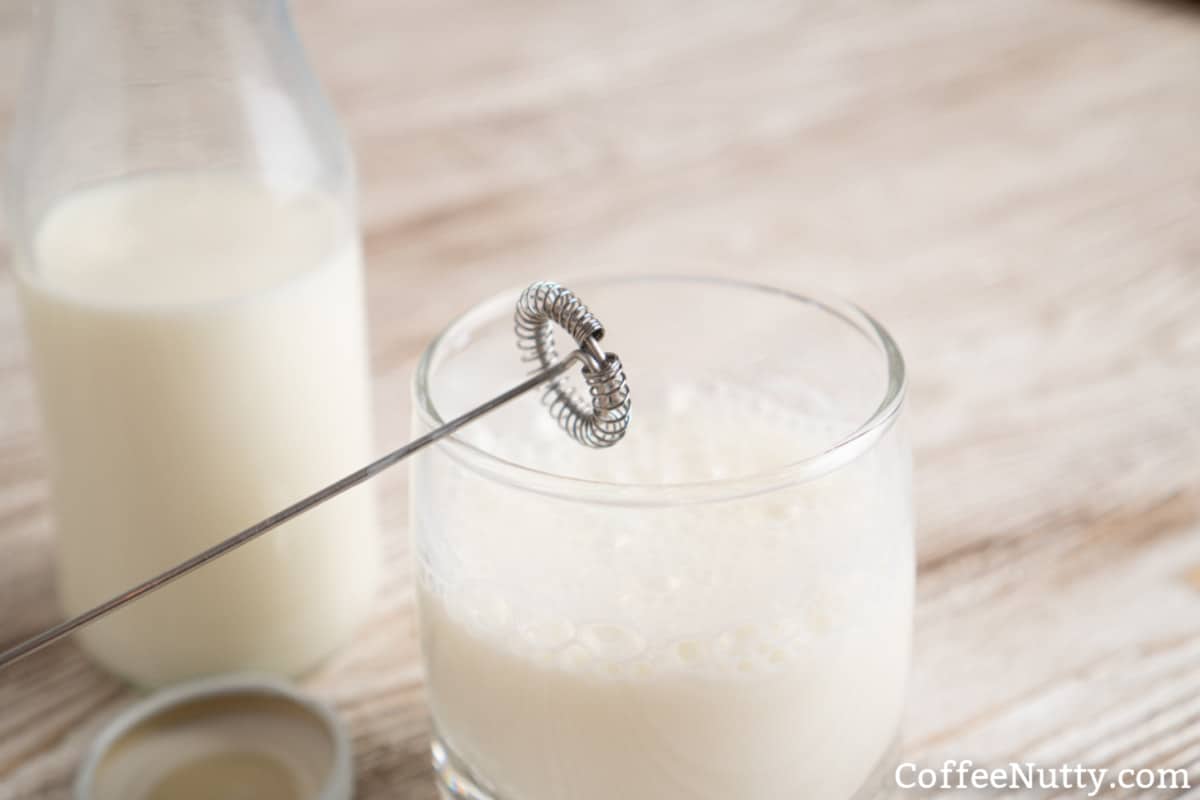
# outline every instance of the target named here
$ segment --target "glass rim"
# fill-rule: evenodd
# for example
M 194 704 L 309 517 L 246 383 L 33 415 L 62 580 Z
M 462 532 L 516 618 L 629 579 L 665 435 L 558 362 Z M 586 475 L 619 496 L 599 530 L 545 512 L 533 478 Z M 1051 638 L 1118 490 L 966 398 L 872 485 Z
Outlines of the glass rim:
M 710 276 L 661 274 L 639 276 L 619 275 L 573 280 L 565 284 L 588 302 L 588 287 L 654 283 L 685 283 L 756 292 L 814 308 L 853 327 L 879 349 L 887 365 L 887 380 L 882 399 L 862 423 L 823 450 L 766 470 L 742 476 L 680 483 L 625 483 L 595 480 L 550 472 L 505 459 L 452 434 L 434 444 L 461 465 L 487 479 L 537 494 L 590 504 L 653 506 L 722 501 L 761 494 L 815 480 L 854 460 L 867 451 L 891 428 L 902 409 L 906 393 L 906 365 L 898 346 L 885 327 L 856 304 L 827 294 L 804 292 L 736 278 Z M 413 408 L 421 423 L 429 429 L 445 423 L 430 394 L 430 378 L 440 352 L 457 334 L 511 313 L 524 286 L 500 292 L 453 319 L 431 341 L 421 355 L 413 379 Z M 635 393 L 633 429 L 636 424 L 636 376 L 629 378 Z M 563 443 L 579 446 L 563 434 Z

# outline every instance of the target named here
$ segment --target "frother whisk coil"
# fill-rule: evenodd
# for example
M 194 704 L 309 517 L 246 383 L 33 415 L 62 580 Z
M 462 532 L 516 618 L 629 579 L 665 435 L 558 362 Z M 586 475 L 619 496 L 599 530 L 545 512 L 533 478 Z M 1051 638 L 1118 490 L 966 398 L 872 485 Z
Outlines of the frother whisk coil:
M 548 381 L 544 399 L 561 428 L 577 441 L 589 447 L 609 448 L 623 437 L 629 425 L 631 413 L 630 395 L 621 362 L 615 354 L 605 353 L 598 345 L 604 334 L 603 326 L 591 311 L 569 290 L 555 282 L 538 282 L 527 288 L 518 301 L 514 317 L 514 328 L 523 361 L 536 364 L 535 371 L 544 371 L 559 362 L 552 323 L 560 325 L 578 346 L 585 363 L 582 373 L 590 395 L 590 405 L 560 377 Z

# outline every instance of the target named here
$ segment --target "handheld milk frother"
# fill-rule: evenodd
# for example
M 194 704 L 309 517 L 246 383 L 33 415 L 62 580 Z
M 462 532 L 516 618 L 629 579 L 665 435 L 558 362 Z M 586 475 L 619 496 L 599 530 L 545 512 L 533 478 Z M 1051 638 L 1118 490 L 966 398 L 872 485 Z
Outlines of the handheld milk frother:
M 615 354 L 605 352 L 598 344 L 604 333 L 603 325 L 571 291 L 553 282 L 535 282 L 519 297 L 514 317 L 514 327 L 523 361 L 538 364 L 532 377 L 454 419 L 192 557 L 90 609 L 0 653 L 0 669 L 51 644 L 78 629 L 224 555 L 375 476 L 424 447 L 443 438 L 467 424 L 536 387 L 548 383 L 545 396 L 551 412 L 565 432 L 581 444 L 598 449 L 611 446 L 623 437 L 630 421 L 630 398 L 621 362 Z M 576 363 L 582 363 L 582 373 L 590 393 L 590 406 L 560 380 Z M 579 347 L 561 360 L 555 349 L 553 323 L 560 325 Z

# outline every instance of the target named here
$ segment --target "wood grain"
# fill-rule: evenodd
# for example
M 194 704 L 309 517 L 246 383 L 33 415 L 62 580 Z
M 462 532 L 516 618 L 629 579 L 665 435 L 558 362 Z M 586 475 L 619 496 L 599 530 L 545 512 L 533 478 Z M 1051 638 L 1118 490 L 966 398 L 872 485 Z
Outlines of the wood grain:
M 550 275 L 657 270 L 735 272 L 796 285 L 821 285 L 853 297 L 887 322 L 905 350 L 912 372 L 910 427 L 916 453 L 920 575 L 915 668 L 903 755 L 926 766 L 968 757 L 987 767 L 1016 761 L 1186 768 L 1200 786 L 1200 146 L 1200 5 L 1129 0 L 949 0 L 714 3 L 554 0 L 409 2 L 297 0 L 298 23 L 356 146 L 361 169 L 381 449 L 407 437 L 407 384 L 420 348 L 450 316 L 499 288 Z M 406 549 L 404 475 L 386 477 L 389 583 L 370 627 L 350 649 L 305 682 L 337 705 L 355 734 L 359 797 L 432 799 Z M 9 276 L 0 277 L 0 647 L 53 621 L 44 476 L 25 347 Z M 69 643 L 0 674 L 0 799 L 65 798 L 82 748 L 132 693 L 90 666 Z M 22 3 L 0 6 L 0 127 L 8 122 L 27 36 Z

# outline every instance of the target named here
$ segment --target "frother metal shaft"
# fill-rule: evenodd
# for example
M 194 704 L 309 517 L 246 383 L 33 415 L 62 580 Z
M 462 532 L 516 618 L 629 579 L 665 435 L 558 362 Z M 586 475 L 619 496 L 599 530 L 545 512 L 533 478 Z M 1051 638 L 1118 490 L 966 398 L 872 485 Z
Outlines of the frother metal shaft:
M 518 385 L 393 451 L 228 538 L 93 608 L 61 623 L 0 653 L 0 669 L 52 644 L 75 631 L 213 561 L 321 504 L 366 481 L 408 457 L 415 452 L 453 433 L 463 426 L 537 387 L 560 377 L 578 362 L 591 364 L 595 356 L 576 350 Z

